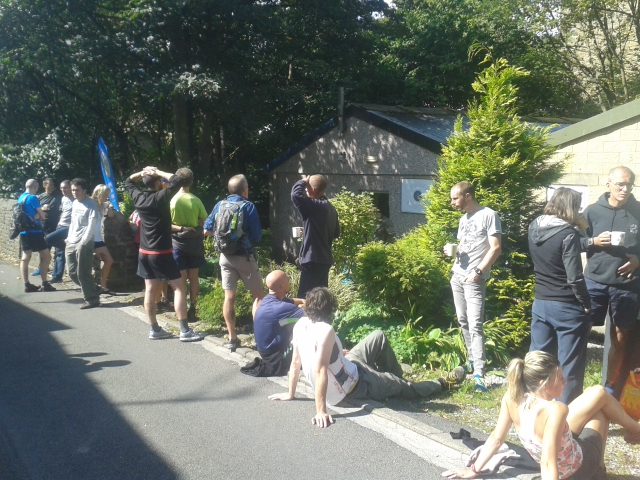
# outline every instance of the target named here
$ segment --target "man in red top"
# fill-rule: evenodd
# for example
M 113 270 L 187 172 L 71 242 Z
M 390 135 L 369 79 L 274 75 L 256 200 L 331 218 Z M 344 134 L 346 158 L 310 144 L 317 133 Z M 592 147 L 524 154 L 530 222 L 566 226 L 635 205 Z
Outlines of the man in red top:
M 173 256 L 171 225 L 170 200 L 181 188 L 183 181 L 181 177 L 161 171 L 154 167 L 145 167 L 142 171 L 132 174 L 125 182 L 125 188 L 131 197 L 140 217 L 141 225 L 140 245 L 138 263 L 138 275 L 145 279 L 145 295 L 144 304 L 151 330 L 149 336 L 151 340 L 169 338 L 172 334 L 162 329 L 157 322 L 155 296 L 163 281 L 167 281 L 174 290 L 174 302 L 176 316 L 180 324 L 180 341 L 187 342 L 202 340 L 202 336 L 194 332 L 188 325 L 186 303 L 186 286 Z M 134 183 L 141 180 L 147 188 L 143 191 L 138 189 Z M 162 179 L 168 182 L 167 189 L 162 189 Z

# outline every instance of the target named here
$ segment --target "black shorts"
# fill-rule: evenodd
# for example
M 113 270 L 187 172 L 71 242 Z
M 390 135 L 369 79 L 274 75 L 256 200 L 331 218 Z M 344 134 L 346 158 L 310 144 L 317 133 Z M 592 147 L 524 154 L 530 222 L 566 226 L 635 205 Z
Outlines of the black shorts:
M 144 279 L 165 281 L 169 281 L 181 278 L 181 274 L 175 261 L 172 253 L 156 254 L 149 254 L 139 253 L 137 275 Z
M 98 248 L 105 247 L 106 245 L 104 241 L 98 241 L 94 243 L 94 250 Z
M 183 270 L 198 269 L 204 266 L 205 262 L 204 256 L 200 255 L 194 255 L 174 247 L 173 256 L 178 266 L 179 270 Z
M 22 251 L 25 252 L 32 251 L 39 252 L 43 250 L 49 250 L 50 248 L 45 239 L 43 232 L 37 233 L 31 233 L 20 235 L 20 243 Z
M 584 428 L 580 435 L 574 435 L 574 438 L 581 447 L 583 455 L 583 460 L 579 469 L 572 475 L 565 480 L 587 480 L 593 478 L 597 475 L 603 453 L 603 442 L 602 438 L 598 432 L 589 428 Z

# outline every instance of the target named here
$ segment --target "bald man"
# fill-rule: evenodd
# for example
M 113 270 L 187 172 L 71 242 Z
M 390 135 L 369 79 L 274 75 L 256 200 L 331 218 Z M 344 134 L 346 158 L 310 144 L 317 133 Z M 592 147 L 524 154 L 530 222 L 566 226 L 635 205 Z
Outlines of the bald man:
M 280 270 L 275 270 L 266 277 L 266 282 L 269 292 L 262 300 L 256 299 L 254 303 L 254 331 L 256 344 L 261 358 L 241 370 L 242 372 L 255 376 L 278 376 L 285 375 L 289 368 L 291 360 L 291 336 L 292 328 L 296 321 L 304 315 L 303 309 L 304 301 L 296 298 L 292 299 L 286 297 L 290 289 L 290 282 L 286 274 Z
M 46 215 L 41 208 L 40 202 L 36 196 L 40 184 L 35 179 L 29 179 L 25 184 L 25 191 L 18 199 L 18 203 L 23 204 L 23 209 L 25 213 L 35 221 L 36 228 L 34 229 L 20 232 L 20 242 L 22 253 L 20 265 L 20 270 L 24 285 L 24 291 L 28 293 L 40 291 L 53 291 L 57 290 L 47 281 L 47 276 L 51 255 L 42 230 L 42 224 L 46 218 Z M 40 257 L 39 270 L 43 285 L 39 286 L 34 285 L 29 282 L 28 271 L 29 264 L 33 251 L 38 252 Z
M 301 274 L 298 297 L 304 298 L 307 292 L 316 287 L 328 287 L 329 271 L 333 263 L 332 246 L 333 241 L 340 236 L 340 229 L 337 211 L 328 200 L 325 194 L 328 184 L 327 178 L 322 175 L 305 176 L 292 187 L 291 198 L 293 204 L 303 219 L 303 237 L 298 260 L 301 270 Z

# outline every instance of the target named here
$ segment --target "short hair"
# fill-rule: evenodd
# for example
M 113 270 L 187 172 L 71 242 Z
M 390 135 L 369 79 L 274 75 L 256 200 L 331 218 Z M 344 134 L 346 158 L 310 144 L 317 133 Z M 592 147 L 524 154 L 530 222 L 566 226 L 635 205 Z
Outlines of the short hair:
M 629 168 L 625 166 L 617 166 L 611 169 L 610 170 L 608 176 L 608 181 L 610 182 L 612 181 L 612 177 L 616 171 L 621 171 L 626 173 L 630 176 L 630 180 L 633 185 L 635 182 L 635 175 L 633 171 Z
M 55 184 L 54 180 L 48 177 L 43 180 L 43 186 L 47 186 L 49 184 L 53 184 L 55 188 Z
M 543 214 L 553 215 L 563 220 L 572 225 L 576 226 L 578 223 L 579 213 L 582 197 L 580 193 L 570 188 L 562 187 L 558 187 L 555 191 L 552 197 L 545 207 Z
M 318 174 L 316 175 L 312 175 L 309 179 L 309 183 L 320 195 L 324 195 L 328 186 L 328 181 L 326 177 L 322 175 Z
M 151 189 L 155 188 L 157 183 L 160 178 L 160 177 L 152 175 L 143 175 L 142 180 L 143 184 L 149 189 Z
M 75 179 L 71 180 L 71 185 L 74 186 L 79 187 L 87 192 L 88 188 L 89 184 L 88 184 L 87 180 L 86 180 L 82 178 L 73 178 Z
M 37 180 L 33 179 L 28 179 L 25 183 L 25 187 L 26 189 L 30 189 L 35 186 L 37 188 L 38 184 L 39 185 Z
M 316 287 L 306 294 L 304 311 L 308 318 L 315 322 L 319 321 L 327 323 L 331 323 L 333 319 L 333 312 L 337 307 L 337 303 L 334 295 L 325 287 Z
M 515 358 L 510 362 L 507 373 L 508 385 L 508 392 L 511 399 L 518 404 L 521 403 L 525 393 L 534 393 L 543 387 L 560 366 L 560 364 L 556 357 L 548 353 L 539 350 L 528 352 L 523 360 L 519 358 Z
M 229 179 L 228 186 L 228 190 L 230 194 L 235 194 L 239 195 L 243 193 L 248 187 L 248 182 L 245 176 L 241 174 L 233 176 Z
M 193 183 L 193 178 L 194 178 L 192 170 L 188 168 L 179 168 L 175 174 L 180 180 L 180 185 L 183 187 L 190 187 Z
M 451 190 L 457 189 L 459 193 L 465 196 L 466 194 L 470 194 L 473 199 L 475 199 L 475 187 L 471 182 L 465 181 L 461 181 L 453 186 Z
M 61 186 L 66 184 L 70 186 L 71 184 L 70 180 L 63 180 L 60 184 Z

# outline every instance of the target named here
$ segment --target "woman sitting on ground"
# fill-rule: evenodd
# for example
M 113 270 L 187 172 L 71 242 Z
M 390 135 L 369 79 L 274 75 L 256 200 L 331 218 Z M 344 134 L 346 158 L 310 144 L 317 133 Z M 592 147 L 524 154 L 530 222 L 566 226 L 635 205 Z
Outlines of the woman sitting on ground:
M 103 225 L 105 217 L 111 218 L 114 216 L 113 207 L 108 201 L 109 189 L 105 184 L 98 184 L 94 189 L 91 197 L 98 205 L 99 220 L 96 224 L 94 238 L 95 243 L 94 250 L 95 255 L 103 262 L 100 281 L 101 293 L 108 294 L 112 293 L 107 287 L 107 282 L 111 268 L 113 264 L 113 259 L 103 239 L 102 234 Z
M 627 415 L 616 399 L 600 386 L 590 387 L 568 405 L 554 400 L 560 397 L 566 383 L 559 362 L 553 355 L 540 351 L 531 351 L 523 359 L 512 359 L 508 369 L 508 391 L 503 397 L 497 426 L 486 442 L 477 458 L 470 468 L 459 468 L 443 472 L 443 476 L 450 478 L 474 478 L 499 449 L 513 424 L 524 447 L 541 466 L 542 479 L 596 479 L 604 474 L 603 455 L 610 421 L 625 428 L 625 441 L 632 444 L 640 444 L 640 424 Z

